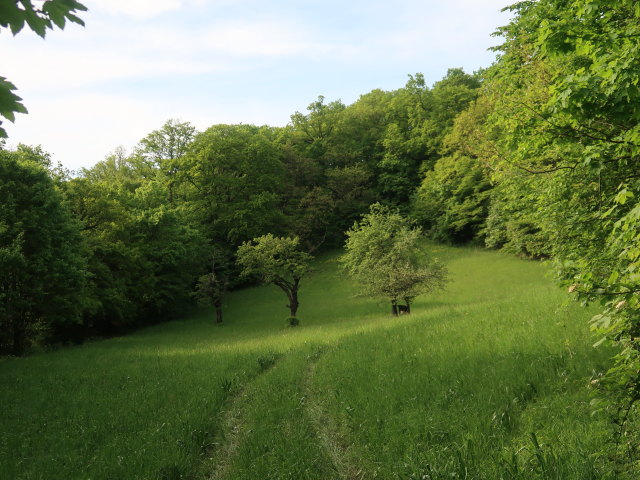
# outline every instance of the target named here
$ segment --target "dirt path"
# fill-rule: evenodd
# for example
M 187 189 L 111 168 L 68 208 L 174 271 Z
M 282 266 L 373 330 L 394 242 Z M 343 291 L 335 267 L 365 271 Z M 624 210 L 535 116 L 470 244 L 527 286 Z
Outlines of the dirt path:
M 216 447 L 213 449 L 210 461 L 212 468 L 206 477 L 210 480 L 224 480 L 236 456 L 241 441 L 242 434 L 244 430 L 242 420 L 243 405 L 250 394 L 255 381 L 275 366 L 276 362 L 275 360 L 265 368 L 258 374 L 245 383 L 236 394 L 232 397 L 228 403 L 228 408 L 222 412 L 222 417 L 220 421 L 221 433 L 216 440 Z
M 305 409 L 322 447 L 328 455 L 339 478 L 345 480 L 363 480 L 365 474 L 350 461 L 348 453 L 349 445 L 340 433 L 337 425 L 323 407 L 319 399 L 319 394 L 313 388 L 313 381 L 318 363 L 328 348 L 321 348 L 314 355 L 305 373 L 303 388 L 305 399 Z
M 310 358 L 304 369 L 298 371 L 302 374 L 301 390 L 298 390 L 304 399 L 304 411 L 308 422 L 314 432 L 318 446 L 325 454 L 328 470 L 332 472 L 331 477 L 343 480 L 363 480 L 365 475 L 353 462 L 349 457 L 349 444 L 342 436 L 334 419 L 327 413 L 322 404 L 321 393 L 314 390 L 313 383 L 318 363 L 328 348 L 320 347 Z M 211 480 L 224 480 L 229 478 L 240 448 L 246 438 L 247 430 L 243 417 L 246 408 L 250 407 L 251 399 L 256 387 L 256 380 L 275 365 L 271 365 L 251 379 L 230 398 L 225 409 L 221 413 L 219 423 L 220 431 L 205 467 L 207 473 L 202 477 Z

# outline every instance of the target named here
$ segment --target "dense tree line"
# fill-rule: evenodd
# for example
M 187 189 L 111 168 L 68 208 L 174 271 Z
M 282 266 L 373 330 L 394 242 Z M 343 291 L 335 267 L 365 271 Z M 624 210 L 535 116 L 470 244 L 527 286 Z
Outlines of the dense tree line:
M 250 125 L 215 125 L 200 133 L 188 123 L 171 120 L 142 139 L 130 154 L 119 148 L 98 164 L 73 175 L 52 165 L 45 151 L 21 145 L 16 151 L 1 150 L 0 268 L 2 272 L 2 353 L 20 354 L 33 344 L 78 341 L 92 335 L 112 335 L 135 327 L 171 318 L 197 296 L 216 306 L 221 320 L 221 300 L 227 290 L 247 281 L 247 265 L 236 265 L 237 248 L 265 235 L 294 239 L 307 252 L 341 245 L 350 226 L 377 201 L 406 212 L 424 171 L 430 171 L 441 156 L 443 140 L 454 124 L 454 118 L 474 100 L 481 83 L 480 77 L 455 68 L 430 89 L 420 74 L 410 77 L 406 87 L 393 91 L 372 91 L 349 106 L 320 97 L 303 113 L 295 112 L 286 128 L 259 127 Z M 291 313 L 296 309 L 297 299 L 292 298 Z

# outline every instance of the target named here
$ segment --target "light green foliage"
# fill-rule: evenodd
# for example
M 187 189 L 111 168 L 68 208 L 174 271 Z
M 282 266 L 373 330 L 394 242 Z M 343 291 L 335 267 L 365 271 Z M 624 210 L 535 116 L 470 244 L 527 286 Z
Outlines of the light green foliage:
M 15 152 L 0 149 L 0 354 L 21 355 L 34 341 L 54 339 L 68 328 L 79 322 L 84 303 L 85 259 L 84 254 L 85 246 L 80 236 L 79 225 L 72 217 L 61 195 L 45 168 L 48 159 L 44 157 L 37 161 L 25 157 L 23 150 Z M 37 153 L 33 150 L 27 153 Z
M 443 265 L 434 260 L 427 260 L 420 246 L 421 230 L 411 226 L 410 222 L 398 213 L 376 203 L 370 207 L 370 213 L 366 215 L 347 232 L 347 238 L 345 246 L 346 252 L 340 259 L 345 271 L 359 284 L 362 294 L 375 297 L 382 296 L 390 299 L 395 314 L 398 301 L 403 300 L 408 307 L 415 297 L 421 294 L 433 292 L 443 288 L 446 281 L 446 270 Z
M 243 243 L 238 249 L 237 262 L 242 269 L 240 274 L 244 276 L 256 276 L 264 283 L 272 283 L 284 291 L 288 297 L 291 316 L 295 318 L 298 307 L 298 290 L 301 279 L 311 271 L 311 256 L 300 249 L 298 238 L 276 237 L 271 234 L 268 234 Z
M 186 154 L 196 134 L 196 128 L 188 122 L 180 122 L 176 120 L 168 120 L 161 128 L 150 133 L 142 139 L 136 149 L 135 154 L 149 170 L 146 176 L 159 176 L 161 181 L 167 184 L 168 192 L 168 203 L 174 203 L 177 184 L 177 174 L 184 163 L 180 160 Z
M 33 31 L 44 38 L 48 30 L 52 30 L 56 26 L 62 30 L 65 26 L 67 21 L 78 24 L 84 25 L 83 21 L 75 13 L 87 10 L 84 5 L 74 0 L 48 0 L 34 4 L 31 0 L 5 0 L 0 5 L 0 28 L 10 28 L 13 35 L 17 35 L 26 25 Z M 0 77 L 0 116 L 14 123 L 16 113 L 27 113 L 27 109 L 23 105 L 20 97 L 15 94 L 16 87 L 4 77 Z M 6 132 L 0 125 L 0 138 L 6 138 Z
M 334 140 L 340 117 L 345 108 L 344 104 L 338 100 L 325 104 L 325 96 L 319 96 L 317 100 L 311 103 L 306 109 L 310 112 L 306 115 L 299 112 L 294 113 L 291 117 L 291 123 L 300 144 L 304 146 L 303 155 L 318 160 L 321 164 L 328 165 L 340 164 L 343 155 L 335 155 L 332 150 L 336 144 Z
M 340 116 L 340 121 L 337 126 L 336 137 L 340 144 L 340 154 L 344 162 L 362 165 L 366 165 L 368 170 L 373 173 L 375 166 L 382 157 L 383 153 L 382 139 L 388 124 L 396 116 L 395 109 L 391 108 L 393 100 L 397 93 L 393 91 L 384 91 L 377 89 L 360 96 L 358 100 L 344 109 Z
M 284 219 L 279 204 L 284 181 L 283 163 L 275 146 L 271 130 L 250 125 L 216 125 L 197 135 L 185 159 L 180 175 L 193 186 L 189 196 L 190 204 L 195 207 L 210 239 L 218 243 L 236 245 L 270 231 L 279 232 L 283 230 Z
M 150 164 L 162 170 L 165 170 L 167 174 L 174 174 L 173 167 L 171 162 L 180 158 L 186 154 L 191 143 L 196 133 L 195 127 L 188 122 L 180 122 L 174 119 L 169 119 L 161 128 L 150 133 L 140 141 L 136 153 L 143 157 Z
M 378 300 L 353 296 L 356 286 L 336 268 L 335 255 L 324 255 L 313 265 L 318 269 L 305 286 L 305 304 L 310 305 L 301 328 L 287 328 L 283 322 L 281 293 L 271 286 L 250 288 L 230 293 L 223 328 L 212 325 L 210 311 L 121 337 L 21 359 L 3 359 L 0 370 L 0 445 L 0 473 L 11 479 L 73 480 L 214 478 L 245 479 L 302 479 L 379 478 L 383 479 L 466 478 L 493 480 L 636 480 L 638 471 L 616 474 L 606 454 L 607 419 L 590 413 L 587 379 L 606 368 L 607 350 L 595 350 L 583 319 L 587 312 L 575 305 L 561 307 L 565 293 L 551 286 L 545 266 L 493 252 L 439 247 L 437 255 L 446 258 L 452 280 L 446 293 L 417 298 L 415 314 L 393 319 L 380 313 Z M 540 448 L 535 447 L 530 433 L 534 431 Z
M 505 39 L 500 60 L 494 69 L 491 81 L 501 96 L 491 120 L 503 133 L 500 143 L 505 157 L 500 167 L 507 171 L 517 169 L 540 178 L 534 182 L 524 181 L 525 185 L 535 183 L 536 227 L 555 234 L 547 236 L 550 251 L 559 261 L 559 277 L 583 301 L 602 301 L 606 310 L 594 320 L 593 327 L 619 348 L 615 367 L 598 383 L 611 391 L 614 404 L 603 404 L 612 410 L 625 433 L 620 444 L 627 458 L 637 458 L 637 436 L 631 434 L 638 419 L 637 403 L 640 398 L 640 358 L 637 340 L 640 324 L 638 258 L 635 246 L 638 242 L 637 200 L 640 190 L 637 172 L 640 158 L 640 122 L 638 72 L 640 68 L 640 12 L 637 1 L 546 0 L 538 2 L 521 2 L 512 7 L 515 19 L 502 30 Z
M 89 247 L 88 269 L 91 275 L 88 285 L 91 302 L 85 314 L 84 326 L 99 333 L 111 334 L 133 326 L 165 319 L 188 304 L 194 282 L 205 269 L 207 255 L 206 242 L 185 204 L 166 204 L 168 187 L 163 178 L 146 178 L 141 175 L 136 163 L 120 151 L 64 184 L 66 195 L 75 215 L 83 224 L 83 234 Z

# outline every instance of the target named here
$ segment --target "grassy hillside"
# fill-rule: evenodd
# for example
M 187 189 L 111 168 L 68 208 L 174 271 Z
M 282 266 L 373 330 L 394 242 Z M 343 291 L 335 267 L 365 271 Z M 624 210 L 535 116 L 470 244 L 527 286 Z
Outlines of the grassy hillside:
M 588 382 L 591 376 L 605 369 L 610 352 L 593 349 L 586 322 L 591 312 L 564 303 L 565 297 L 545 275 L 545 266 L 486 251 L 438 248 L 437 255 L 448 264 L 453 280 L 445 293 L 417 299 L 412 315 L 393 318 L 386 302 L 354 297 L 352 285 L 339 273 L 333 256 L 318 260 L 318 270 L 301 288 L 300 328 L 285 328 L 286 300 L 277 288 L 251 288 L 228 296 L 223 327 L 215 327 L 210 312 L 122 337 L 30 357 L 0 360 L 0 478 L 14 479 L 341 479 L 594 479 L 617 478 L 595 453 L 602 449 L 609 430 L 606 419 L 590 415 Z

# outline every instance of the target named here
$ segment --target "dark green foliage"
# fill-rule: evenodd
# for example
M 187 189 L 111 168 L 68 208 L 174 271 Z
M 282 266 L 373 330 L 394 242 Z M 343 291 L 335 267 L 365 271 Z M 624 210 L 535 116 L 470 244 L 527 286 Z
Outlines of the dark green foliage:
M 54 29 L 54 25 L 63 30 L 67 20 L 84 26 L 84 22 L 74 14 L 80 11 L 86 11 L 87 9 L 84 5 L 74 0 L 45 0 L 40 7 L 34 5 L 31 0 L 8 0 L 3 2 L 0 11 L 0 27 L 9 28 L 14 36 L 22 30 L 26 23 L 29 28 L 40 36 L 44 38 L 48 30 Z
M 465 109 L 476 97 L 480 81 L 478 76 L 465 74 L 461 69 L 451 69 L 444 79 L 429 88 L 421 74 L 411 75 L 405 87 L 388 92 L 376 90 L 362 96 L 354 104 L 347 106 L 338 101 L 325 103 L 323 96 L 308 107 L 309 114 L 295 113 L 291 125 L 280 132 L 279 147 L 284 153 L 283 160 L 288 173 L 286 188 L 282 198 L 289 221 L 289 230 L 300 238 L 304 246 L 311 251 L 323 246 L 338 246 L 343 240 L 344 231 L 376 200 L 407 211 L 410 200 L 421 181 L 420 170 L 430 170 L 442 153 L 443 140 L 451 129 L 456 115 Z
M 216 316 L 216 324 L 221 324 L 223 320 L 222 311 L 222 305 L 224 297 L 227 294 L 231 281 L 232 266 L 229 261 L 230 255 L 221 248 L 214 248 L 212 253 L 211 270 L 209 273 L 200 277 L 196 286 L 195 295 L 201 305 L 214 305 Z
M 83 234 L 89 249 L 88 268 L 91 276 L 88 285 L 90 302 L 83 321 L 88 333 L 110 334 L 135 326 L 167 319 L 190 303 L 190 293 L 197 278 L 205 269 L 207 244 L 184 205 L 166 203 L 169 178 L 159 175 L 148 179 L 141 175 L 135 163 L 123 156 L 114 155 L 84 173 L 82 177 L 71 180 L 65 184 L 66 194 L 75 214 L 83 224 Z
M 483 239 L 486 231 L 486 219 L 488 214 L 491 185 L 485 169 L 477 159 L 464 156 L 457 152 L 450 156 L 440 158 L 432 171 L 427 172 L 422 184 L 416 193 L 412 207 L 413 216 L 427 228 L 429 235 L 438 240 L 465 243 Z
M 270 129 L 246 125 L 215 125 L 197 136 L 184 159 L 184 165 L 181 175 L 191 188 L 189 198 L 209 238 L 216 242 L 236 246 L 246 241 L 269 232 L 282 232 L 284 220 L 279 206 L 284 182 L 284 170 L 282 161 L 272 139 Z
M 378 188 L 384 200 L 389 203 L 405 209 L 420 182 L 419 171 L 430 171 L 442 154 L 444 139 L 450 131 L 457 115 L 463 111 L 477 96 L 480 81 L 478 76 L 465 74 L 462 69 L 450 69 L 442 80 L 435 83 L 431 89 L 426 86 L 424 78 L 421 74 L 411 76 L 404 89 L 397 90 L 389 106 L 389 121 L 382 140 L 383 154 L 376 167 Z
M 27 109 L 22 103 L 22 98 L 13 93 L 16 89 L 15 85 L 10 82 L 4 77 L 0 77 L 0 115 L 13 123 L 15 120 L 15 113 L 28 113 Z M 0 138 L 6 138 L 7 136 L 6 131 L 0 126 Z M 3 123 L 0 120 L 0 125 Z
M 0 151 L 0 353 L 22 354 L 37 338 L 47 342 L 66 337 L 65 332 L 79 322 L 82 309 L 85 303 L 84 288 L 86 273 L 85 245 L 81 238 L 79 224 L 71 216 L 62 196 L 42 164 L 25 158 L 19 152 Z

